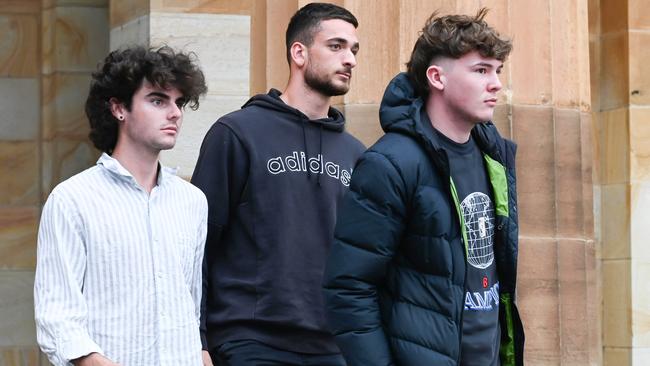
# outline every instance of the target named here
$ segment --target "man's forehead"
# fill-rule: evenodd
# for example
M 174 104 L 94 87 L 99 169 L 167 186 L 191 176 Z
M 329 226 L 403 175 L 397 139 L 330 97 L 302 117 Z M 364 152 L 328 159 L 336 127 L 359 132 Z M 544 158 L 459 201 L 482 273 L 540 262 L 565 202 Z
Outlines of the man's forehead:
M 340 19 L 328 19 L 320 22 L 313 37 L 323 40 L 335 39 L 339 38 L 351 43 L 358 43 L 358 39 L 356 35 L 356 29 L 353 24 L 352 24 Z
M 165 94 L 176 97 L 181 96 L 181 91 L 175 86 L 170 84 L 165 87 L 163 87 L 156 83 L 151 82 L 145 78 L 142 82 L 140 88 L 145 94 L 153 93 L 153 92 Z
M 431 63 L 433 65 L 439 65 L 445 67 L 452 67 L 456 65 L 462 65 L 470 67 L 475 66 L 484 66 L 497 68 L 502 67 L 504 63 L 496 58 L 483 56 L 477 51 L 473 51 L 464 55 L 459 58 L 455 58 L 444 56 L 440 56 L 433 59 Z
M 503 61 L 501 61 L 493 57 L 488 57 L 481 55 L 478 51 L 474 51 L 467 54 L 459 59 L 462 60 L 469 64 L 476 65 L 483 65 L 495 67 L 499 67 L 503 65 Z

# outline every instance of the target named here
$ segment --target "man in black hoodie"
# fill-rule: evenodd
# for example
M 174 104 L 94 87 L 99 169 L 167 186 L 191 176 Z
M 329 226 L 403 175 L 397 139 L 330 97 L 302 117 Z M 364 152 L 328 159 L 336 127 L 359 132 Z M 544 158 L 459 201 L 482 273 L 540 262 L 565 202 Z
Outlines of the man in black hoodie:
M 357 20 L 349 11 L 335 5 L 312 3 L 300 9 L 291 19 L 286 36 L 287 56 L 290 67 L 290 77 L 284 93 L 272 88 L 268 94 L 254 96 L 239 110 L 220 118 L 208 132 L 203 142 L 192 182 L 206 193 L 209 204 L 208 229 L 204 266 L 204 278 L 201 331 L 204 353 L 204 364 L 211 365 L 210 356 L 217 365 L 345 365 L 344 361 L 326 324 L 321 286 L 324 265 L 333 235 L 338 202 L 349 186 L 353 167 L 364 148 L 359 141 L 344 131 L 344 116 L 330 105 L 331 97 L 344 94 L 348 91 L 359 45 L 356 34 Z
M 501 86 L 499 75 L 512 46 L 484 21 L 487 10 L 482 8 L 475 16 L 460 15 L 430 16 L 416 43 L 405 73 L 399 74 L 387 87 L 380 108 L 381 125 L 386 134 L 363 155 L 356 167 L 351 186 L 340 205 L 335 238 L 325 272 L 325 293 L 330 324 L 349 366 L 436 365 L 514 366 L 523 364 L 523 330 L 515 304 L 516 269 L 518 240 L 515 177 L 515 144 L 500 137 L 491 120 Z

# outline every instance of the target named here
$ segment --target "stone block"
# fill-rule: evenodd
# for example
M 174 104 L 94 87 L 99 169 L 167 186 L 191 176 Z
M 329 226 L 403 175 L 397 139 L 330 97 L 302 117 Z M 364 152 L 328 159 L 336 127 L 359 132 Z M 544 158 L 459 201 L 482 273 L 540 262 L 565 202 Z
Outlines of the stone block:
M 150 5 L 152 12 L 175 12 L 200 13 L 223 14 L 230 14 L 249 15 L 252 7 L 253 0 L 240 0 L 236 1 L 226 0 L 151 0 Z
M 147 14 L 130 20 L 127 22 L 111 28 L 110 33 L 110 40 L 109 44 L 110 50 L 115 50 L 126 46 L 137 45 L 149 46 L 150 42 L 150 15 Z
M 638 30 L 650 30 L 650 12 L 648 12 L 648 4 L 646 0 L 628 0 L 628 23 L 629 29 Z
M 601 216 L 602 258 L 610 260 L 617 259 L 630 259 L 631 248 L 630 235 L 630 207 L 630 187 L 626 184 L 602 185 L 600 189 L 601 195 Z
M 0 186 L 4 187 L 0 191 L 0 205 L 35 205 L 41 202 L 38 195 L 39 165 L 39 154 L 37 142 L 0 142 L 0 166 L 2 166 L 5 174 L 0 175 Z
M 629 61 L 628 36 L 626 32 L 602 36 L 601 39 L 601 62 L 599 70 L 604 70 L 600 74 L 600 109 L 604 111 L 620 108 L 627 106 L 629 102 Z M 606 16 L 607 20 L 614 17 Z M 622 8 L 617 2 L 617 7 Z
M 581 130 L 580 111 L 571 109 L 554 109 L 555 127 L 555 178 L 557 207 L 557 233 L 563 237 L 582 238 L 584 234 L 583 201 L 583 194 L 582 157 L 581 150 L 591 146 L 584 146 L 581 137 Z
M 39 220 L 39 206 L 20 206 L 16 207 L 0 207 L 0 269 L 17 269 L 34 270 L 36 262 L 36 249 L 37 235 Z
M 629 32 L 629 76 L 630 80 L 629 85 L 630 104 L 650 106 L 650 71 L 647 66 L 647 61 L 650 56 L 650 32 L 645 31 L 641 32 Z M 650 13 L 650 11 L 645 11 L 645 13 Z
M 370 2 L 359 0 L 346 1 L 346 6 L 359 19 L 373 19 L 382 21 L 368 21 L 361 23 L 357 31 L 357 36 L 360 41 L 360 50 L 357 56 L 357 65 L 352 72 L 352 86 L 345 98 L 347 104 L 376 104 L 380 103 L 385 87 L 394 76 L 399 72 L 401 67 L 399 54 L 385 45 L 399 45 L 399 32 L 395 30 L 399 28 L 399 5 L 396 1 L 380 0 Z
M 59 71 L 76 72 L 91 72 L 96 70 L 98 63 L 104 59 L 109 49 L 108 9 L 100 7 L 56 7 L 47 12 L 48 17 L 43 19 L 44 27 L 51 32 L 44 37 L 50 36 L 52 40 L 44 42 L 43 57 L 43 63 L 46 73 Z
M 594 135 L 599 140 L 600 184 L 617 184 L 629 182 L 630 178 L 629 168 L 630 150 L 630 141 L 629 112 L 627 108 L 623 108 L 601 112 L 595 125 L 596 129 Z
M 381 137 L 384 133 L 381 127 L 379 119 L 379 104 L 349 104 L 344 106 L 343 110 L 346 117 L 346 130 L 363 142 L 362 143 L 368 147 L 369 147 Z
M 603 347 L 628 347 L 632 346 L 632 313 L 631 264 L 630 260 L 604 260 L 602 266 L 603 290 Z
M 630 180 L 634 182 L 650 182 L 650 109 L 634 107 L 631 107 L 629 111 L 630 115 L 630 119 L 629 123 L 630 129 Z
M 32 347 L 36 344 L 33 297 L 34 271 L 10 271 L 4 270 L 0 272 L 0 347 Z
M 630 242 L 631 251 L 633 260 L 650 263 L 650 247 L 649 243 L 650 235 L 650 181 L 645 181 L 632 184 L 631 189 L 630 216 L 631 225 Z M 649 293 L 648 291 L 641 291 Z
M 40 29 L 38 25 L 38 14 L 0 14 L 0 44 L 0 77 L 31 78 L 37 77 L 39 73 L 39 66 L 38 41 Z
M 89 123 L 84 110 L 85 102 L 87 98 L 90 85 L 91 77 L 90 73 L 56 73 L 42 78 L 43 118 L 43 138 L 49 140 L 60 137 L 70 138 L 82 140 L 86 140 L 89 132 Z
M 632 288 L 633 294 L 631 310 L 632 314 L 631 318 L 632 320 L 633 347 L 635 352 L 640 348 L 645 348 L 647 356 L 644 360 L 646 361 L 650 360 L 650 353 L 646 350 L 650 350 L 650 293 L 648 290 L 648 282 L 650 279 L 650 262 L 647 254 L 650 250 L 643 248 L 646 252 L 643 258 L 637 259 L 636 254 L 632 262 Z M 647 247 L 647 236 L 637 243 L 639 247 Z M 645 225 L 648 226 L 648 220 Z
M 560 306 L 558 279 L 558 247 L 555 240 L 535 238 L 521 238 L 519 249 L 518 280 L 518 304 L 526 334 L 526 364 L 559 364 L 561 358 L 560 339 L 560 316 L 559 312 Z
M 0 78 L 0 94 L 2 98 L 0 106 L 0 140 L 5 141 L 26 141 L 38 139 L 40 122 L 39 109 L 41 102 L 39 91 L 39 81 L 35 78 Z
M 560 329 L 562 348 L 562 364 L 569 365 L 584 365 L 589 364 L 589 348 L 590 344 L 589 333 L 590 314 L 588 310 L 588 299 L 586 257 L 586 244 L 584 240 L 567 240 L 563 239 L 558 241 L 559 290 L 560 306 Z
M 518 143 L 517 164 L 518 192 L 520 231 L 521 235 L 532 236 L 536 235 L 550 237 L 554 236 L 556 231 L 556 206 L 554 137 L 553 118 L 553 111 L 552 107 L 513 105 L 513 139 Z
M 535 2 L 511 1 L 511 14 L 518 14 L 511 17 L 512 37 L 520 45 L 525 45 L 525 47 L 515 47 L 510 58 L 512 78 L 512 99 L 514 104 L 531 104 L 540 105 L 551 104 L 553 100 L 553 89 L 551 72 L 552 68 L 552 62 L 550 24 L 550 8 L 547 2 Z
M 153 13 L 150 18 L 151 46 L 166 44 L 176 49 L 195 52 L 205 75 L 210 95 L 227 95 L 248 96 L 250 80 L 249 76 L 250 54 L 250 17 L 237 15 L 170 13 Z
M 109 10 L 110 28 L 112 29 L 123 25 L 134 19 L 144 16 L 148 16 L 151 11 L 150 5 L 152 0 L 111 0 Z
M 42 198 L 43 202 L 49 195 L 51 191 L 57 184 L 74 175 L 94 165 L 100 154 L 93 146 L 89 140 L 80 141 L 60 138 L 53 141 L 46 141 L 42 144 L 43 152 L 42 185 Z
M 33 346 L 31 347 L 0 347 L 0 365 L 5 366 L 37 366 L 41 365 L 39 362 L 40 355 L 38 346 Z

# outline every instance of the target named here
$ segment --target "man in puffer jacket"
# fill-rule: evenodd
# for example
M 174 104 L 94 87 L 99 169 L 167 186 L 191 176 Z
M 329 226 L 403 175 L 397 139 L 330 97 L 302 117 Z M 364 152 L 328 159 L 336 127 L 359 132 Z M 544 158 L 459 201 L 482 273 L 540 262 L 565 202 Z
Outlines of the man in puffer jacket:
M 386 134 L 362 156 L 354 171 L 350 188 L 339 208 L 334 243 L 327 263 L 324 283 L 329 323 L 348 364 L 352 366 L 409 365 L 413 366 L 436 365 L 523 365 L 524 334 L 515 301 L 518 231 L 515 177 L 515 144 L 501 137 L 491 122 L 501 84 L 498 76 L 513 45 L 483 21 L 488 10 L 482 9 L 475 15 L 430 16 L 416 43 L 405 73 L 397 75 L 387 87 L 380 108 L 381 125 Z

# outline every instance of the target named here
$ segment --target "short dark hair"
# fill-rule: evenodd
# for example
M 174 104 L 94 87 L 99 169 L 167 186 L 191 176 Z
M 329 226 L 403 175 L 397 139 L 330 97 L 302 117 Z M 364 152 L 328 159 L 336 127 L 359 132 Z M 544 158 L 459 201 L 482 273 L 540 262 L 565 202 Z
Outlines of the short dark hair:
M 193 111 L 199 108 L 199 97 L 207 92 L 204 74 L 196 63 L 196 57 L 194 53 L 175 52 L 172 48 L 165 46 L 155 49 L 149 49 L 142 46 L 133 46 L 110 52 L 103 62 L 92 75 L 89 94 L 85 106 L 85 111 L 90 124 L 90 132 L 89 137 L 96 148 L 111 155 L 117 143 L 118 133 L 118 121 L 112 113 L 110 100 L 114 98 L 130 110 L 133 96 L 145 80 L 156 86 L 163 88 L 176 87 L 185 99 L 184 108 L 187 104 Z
M 338 19 L 345 21 L 351 24 L 356 28 L 358 27 L 358 22 L 355 16 L 351 12 L 344 8 L 333 4 L 325 3 L 310 3 L 299 9 L 292 17 L 287 28 L 286 35 L 286 50 L 287 62 L 291 63 L 290 47 L 295 42 L 300 42 L 309 47 L 313 42 L 314 36 L 319 30 L 320 22 L 325 20 Z
M 438 16 L 438 12 L 434 12 L 428 19 L 422 29 L 413 49 L 410 59 L 407 65 L 407 72 L 418 94 L 424 97 L 429 94 L 429 87 L 426 72 L 432 61 L 441 56 L 457 59 L 472 51 L 478 51 L 481 56 L 493 58 L 504 62 L 512 49 L 512 44 L 511 40 L 500 36 L 498 32 L 489 26 L 484 19 L 489 10 L 482 7 L 475 16 L 461 15 Z

